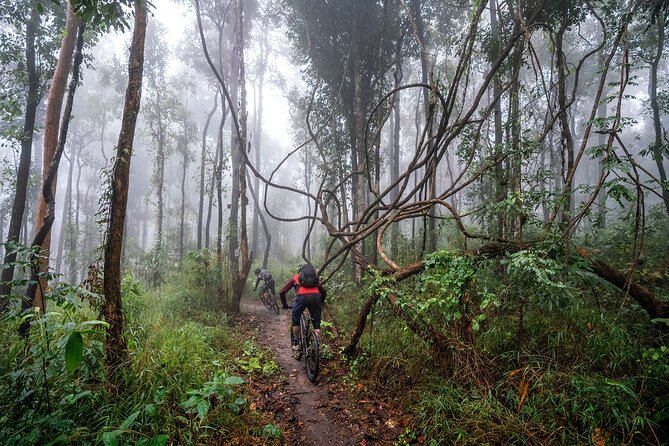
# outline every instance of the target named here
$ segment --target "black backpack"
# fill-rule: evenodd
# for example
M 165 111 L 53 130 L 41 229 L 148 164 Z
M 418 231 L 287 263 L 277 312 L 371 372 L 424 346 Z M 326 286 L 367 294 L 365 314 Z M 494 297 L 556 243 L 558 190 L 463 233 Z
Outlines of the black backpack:
M 319 282 L 318 274 L 317 273 L 313 266 L 309 264 L 304 264 L 301 269 L 298 278 L 300 285 L 306 287 L 316 287 Z

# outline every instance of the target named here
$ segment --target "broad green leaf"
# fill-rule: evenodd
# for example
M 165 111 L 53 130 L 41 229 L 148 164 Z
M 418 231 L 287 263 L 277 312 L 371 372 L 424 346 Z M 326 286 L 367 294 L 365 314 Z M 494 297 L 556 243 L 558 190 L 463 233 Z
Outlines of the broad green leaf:
M 224 383 L 224 384 L 229 385 L 236 385 L 243 384 L 246 382 L 243 378 L 235 376 L 230 376 L 225 378 Z
M 69 335 L 67 343 L 65 347 L 65 360 L 66 368 L 69 373 L 72 373 L 76 368 L 83 358 L 83 340 L 82 336 L 80 332 L 75 331 Z
M 200 419 L 204 419 L 208 413 L 210 408 L 210 402 L 207 400 L 202 399 L 197 405 L 197 415 Z

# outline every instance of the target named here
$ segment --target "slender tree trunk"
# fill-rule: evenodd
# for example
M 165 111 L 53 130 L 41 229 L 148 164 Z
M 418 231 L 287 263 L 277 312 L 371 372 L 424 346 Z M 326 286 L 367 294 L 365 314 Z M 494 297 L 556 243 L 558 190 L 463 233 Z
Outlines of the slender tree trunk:
M 217 203 L 217 211 L 218 215 L 217 228 L 217 253 L 218 271 L 222 271 L 223 254 L 222 250 L 223 238 L 223 209 L 222 178 L 223 160 L 222 162 L 223 152 L 223 128 L 225 121 L 225 116 L 223 116 L 219 125 L 218 134 L 217 150 L 218 152 L 218 164 L 216 168 L 216 173 L 217 177 L 216 181 Z
M 233 283 L 232 309 L 236 314 L 240 311 L 243 288 L 249 273 L 251 263 L 248 240 L 247 227 L 247 215 L 246 215 L 248 200 L 246 193 L 247 189 L 246 182 L 246 169 L 243 163 L 242 152 L 246 150 L 247 144 L 247 121 L 244 50 L 244 21 L 243 0 L 237 0 L 236 23 L 236 32 L 237 64 L 239 76 L 238 86 L 239 90 L 239 130 L 241 139 L 238 144 L 231 146 L 232 152 L 236 154 L 238 181 L 238 189 L 237 194 L 239 207 L 235 214 L 239 214 L 239 220 L 235 219 L 235 224 L 240 225 L 231 231 L 240 238 L 236 247 L 240 251 L 233 256 L 234 262 L 231 266 Z M 235 196 L 233 181 L 233 197 Z M 233 155 L 233 163 L 235 158 Z
M 395 95 L 391 117 L 392 136 L 391 141 L 391 152 L 390 161 L 391 165 L 390 180 L 391 184 L 395 184 L 399 180 L 400 166 L 400 142 L 401 124 L 400 105 L 401 97 L 399 91 Z M 393 223 L 391 231 L 391 253 L 393 258 L 397 258 L 399 251 L 399 245 L 400 227 L 399 223 Z M 396 54 L 395 71 L 394 76 L 396 88 L 400 85 L 402 75 L 401 72 L 400 47 L 398 43 Z M 398 195 L 398 188 L 396 187 L 390 191 L 389 198 L 391 202 L 395 201 Z
M 228 266 L 231 279 L 232 294 L 230 298 L 230 310 L 236 313 L 240 311 L 235 304 L 235 286 L 239 271 L 239 211 L 240 189 L 240 162 L 241 156 L 239 147 L 242 143 L 238 138 L 237 132 L 233 130 L 231 134 L 230 146 L 231 162 L 231 184 L 228 226 Z M 235 28 L 233 45 L 234 49 L 231 56 L 231 66 L 229 86 L 229 93 L 233 104 L 239 104 L 239 93 L 241 82 L 239 78 L 239 70 L 240 62 L 239 57 L 240 51 L 239 44 L 243 45 L 243 37 L 237 36 L 241 31 L 239 27 L 240 5 L 239 1 L 234 0 L 234 8 Z M 233 108 L 230 113 L 236 113 L 239 119 L 241 112 Z
M 144 48 L 147 20 L 145 0 L 135 0 L 135 21 L 128 67 L 129 75 L 122 122 L 118 141 L 116 158 L 113 168 L 112 187 L 110 201 L 110 212 L 105 244 L 104 283 L 105 298 L 104 313 L 108 326 L 108 334 L 105 344 L 105 357 L 108 376 L 113 383 L 120 383 L 119 372 L 127 361 L 127 348 L 123 333 L 124 323 L 121 295 L 121 251 L 130 177 L 130 165 L 132 154 L 135 128 L 140 106 L 144 56 Z
M 63 121 L 57 136 L 57 145 L 43 180 L 41 196 L 46 210 L 41 224 L 38 228 L 32 243 L 32 248 L 43 248 L 46 240 L 49 236 L 55 217 L 55 184 L 60 161 L 65 147 L 74 98 L 80 75 L 80 68 L 83 57 L 82 52 L 84 39 L 83 35 L 85 28 L 85 24 L 78 25 L 78 30 L 75 34 L 76 50 L 67 100 L 63 115 Z M 46 304 L 44 298 L 44 292 L 46 288 L 46 281 L 38 274 L 43 271 L 45 263 L 48 270 L 48 259 L 44 259 L 42 250 L 41 256 L 36 260 L 39 265 L 33 265 L 31 281 L 26 290 L 26 298 L 23 303 L 24 310 L 31 301 L 35 308 L 38 304 L 42 312 L 46 312 Z M 26 322 L 22 322 L 19 330 L 20 336 L 27 336 L 30 325 Z
M 58 62 L 52 80 L 47 101 L 47 108 L 45 118 L 43 149 L 43 178 L 47 177 L 49 168 L 53 162 L 55 153 L 57 149 L 62 105 L 66 90 L 67 80 L 71 67 L 77 33 L 77 21 L 71 5 L 68 0 L 66 27 L 59 53 Z M 43 194 L 39 194 L 35 227 L 39 228 L 43 227 L 48 210 L 48 205 Z M 49 267 L 50 230 L 45 236 L 41 244 L 42 254 L 40 265 L 40 272 L 47 272 Z M 47 282 L 40 277 L 40 285 L 35 294 L 33 306 L 43 308 L 43 298 L 41 290 L 46 290 Z M 51 194 L 55 194 L 58 175 L 54 175 L 51 185 Z
M 63 251 L 65 243 L 65 238 L 68 237 L 71 230 L 70 223 L 70 219 L 72 203 L 72 185 L 75 159 L 76 155 L 76 150 L 74 150 L 70 156 L 66 190 L 61 217 L 61 231 L 58 242 L 55 270 L 57 274 L 62 274 Z
M 516 48 L 516 55 L 517 59 L 514 62 L 513 84 L 510 93 L 510 145 L 512 153 L 511 164 L 512 162 L 511 183 L 512 192 L 516 200 L 516 210 L 513 219 L 513 236 L 515 240 L 520 241 L 523 239 L 523 227 L 524 221 L 522 217 L 522 202 L 521 198 L 522 172 L 521 133 L 520 85 L 520 71 L 522 64 L 522 55 L 523 47 L 519 43 Z
M 574 160 L 574 145 L 570 122 L 567 109 L 567 85 L 566 87 L 567 67 L 566 56 L 563 49 L 564 34 L 568 23 L 565 18 L 563 23 L 556 36 L 556 59 L 558 82 L 557 88 L 558 104 L 560 110 L 560 114 L 559 118 L 560 122 L 562 142 L 562 148 L 566 156 L 566 170 L 565 181 L 563 192 L 562 223 L 566 224 L 570 221 L 573 198 L 573 170 L 575 169 Z
M 434 85 L 432 73 L 432 69 L 427 50 L 427 43 L 424 20 L 422 14 L 422 9 L 421 0 L 411 0 L 411 17 L 414 36 L 419 46 L 420 51 L 421 73 L 421 82 L 432 86 Z M 437 168 L 432 139 L 433 134 L 432 115 L 432 110 L 434 105 L 431 101 L 429 93 L 427 89 L 422 89 L 424 114 L 428 128 L 427 141 L 428 146 L 427 151 L 428 155 L 431 159 L 426 167 L 426 172 L 429 176 L 428 185 L 428 193 L 427 197 L 434 198 L 436 194 L 436 172 Z M 435 251 L 437 246 L 436 207 L 432 205 L 429 210 L 425 227 L 424 240 L 424 248 L 429 252 Z
M 597 203 L 597 209 L 596 224 L 600 229 L 604 229 L 606 225 L 607 214 L 606 203 L 607 198 L 605 189 L 598 192 Z M 606 158 L 606 153 L 602 152 L 598 159 L 598 176 L 601 177 L 604 173 L 605 167 L 604 163 Z M 598 118 L 605 120 L 607 116 L 607 106 L 606 101 L 602 100 L 600 103 L 598 111 Z M 602 132 L 598 134 L 598 145 L 602 147 L 607 144 L 607 135 Z M 600 67 L 604 67 L 605 59 L 604 54 L 600 54 Z
M 665 31 L 663 19 L 659 18 L 657 21 L 657 50 L 654 58 L 650 66 L 649 80 L 648 89 L 650 100 L 651 109 L 653 114 L 654 142 L 651 151 L 657 166 L 661 182 L 662 197 L 667 214 L 669 215 L 669 185 L 666 172 L 664 165 L 664 153 L 665 144 L 663 143 L 662 124 L 660 117 L 660 108 L 657 97 L 658 83 L 658 73 L 659 67 L 662 57 L 665 38 Z
M 189 159 L 188 154 L 187 140 L 185 137 L 184 142 L 183 153 L 183 157 L 182 161 L 183 163 L 181 187 L 181 210 L 180 215 L 179 238 L 179 260 L 182 261 L 184 254 L 184 236 L 185 212 L 186 190 L 186 185 L 187 171 Z M 184 125 L 184 131 L 186 128 Z
M 75 214 L 69 218 L 74 218 L 71 235 L 68 239 L 68 244 L 67 249 L 69 262 L 68 267 L 68 281 L 71 285 L 77 283 L 77 258 L 79 257 L 76 253 L 78 245 L 80 222 L 81 195 L 80 190 L 80 182 L 82 169 L 81 158 L 77 152 L 77 159 L 76 159 L 78 170 L 76 184 L 76 197 L 73 214 Z M 82 250 L 79 255 L 83 254 Z
M 197 249 L 202 250 L 202 243 L 203 221 L 204 217 L 203 213 L 204 209 L 205 187 L 205 175 L 207 151 L 206 149 L 207 141 L 207 136 L 211 118 L 218 108 L 218 93 L 216 93 L 214 97 L 214 104 L 206 119 L 202 134 L 201 153 L 200 176 L 200 184 L 199 205 L 198 218 L 197 241 Z M 208 247 L 208 242 L 205 246 Z
M 257 170 L 261 172 L 261 151 L 263 108 L 263 102 L 264 82 L 269 54 L 269 46 L 267 33 L 264 28 L 260 44 L 261 52 L 257 70 L 257 97 L 254 102 L 255 103 L 254 126 L 253 130 L 255 158 L 255 165 Z M 252 234 L 251 251 L 254 255 L 257 253 L 259 242 L 259 224 L 261 208 L 258 202 L 260 199 L 260 182 L 258 178 L 254 177 L 252 183 L 257 196 L 252 225 Z M 267 235 L 266 223 L 263 222 L 264 231 Z M 271 242 L 266 239 L 266 247 Z M 266 262 L 264 262 L 262 267 L 266 267 Z
M 506 189 L 507 181 L 505 177 L 504 169 L 502 160 L 503 142 L 503 136 L 502 115 L 500 95 L 501 89 L 501 80 L 498 74 L 493 81 L 493 94 L 495 102 L 493 111 L 494 123 L 494 156 L 496 160 L 495 169 L 495 199 L 497 203 L 503 202 L 507 193 Z M 493 52 L 494 59 L 499 58 L 499 53 L 498 42 L 500 41 L 498 21 L 497 20 L 497 0 L 490 0 L 490 16 L 492 39 L 493 45 L 495 45 Z M 497 217 L 497 235 L 500 239 L 505 236 L 505 219 L 503 214 L 499 213 Z
M 33 0 L 30 17 L 26 25 L 26 42 L 25 57 L 27 80 L 26 106 L 24 117 L 23 130 L 21 136 L 21 152 L 16 181 L 16 185 L 7 237 L 8 245 L 19 243 L 22 224 L 26 215 L 25 211 L 31 160 L 31 156 L 37 107 L 40 101 L 39 88 L 39 78 L 35 63 L 35 34 L 39 24 L 39 15 L 37 7 L 37 1 Z M 4 258 L 4 266 L 0 278 L 0 313 L 6 312 L 8 305 L 8 297 L 11 292 L 11 282 L 14 276 L 14 263 L 16 259 L 16 252 L 8 246 Z
M 362 62 L 357 36 L 361 31 L 362 24 L 357 19 L 354 27 L 356 34 L 352 40 L 352 54 L 354 89 L 354 112 L 353 116 L 354 134 L 354 144 L 352 144 L 352 167 L 354 172 L 353 195 L 352 201 L 354 206 L 353 219 L 356 225 L 362 225 L 362 213 L 365 208 L 365 198 L 366 192 L 364 176 L 368 174 L 370 166 L 366 165 L 365 129 L 366 125 L 365 104 L 365 94 Z M 362 275 L 362 270 L 360 266 L 360 262 L 364 255 L 364 249 L 363 242 L 358 242 L 352 249 L 354 274 L 354 281 L 357 285 L 361 285 Z
M 164 201 L 164 177 L 165 161 L 166 157 L 165 152 L 165 129 L 163 129 L 163 118 L 161 115 L 160 99 L 157 97 L 158 130 L 157 141 L 156 164 L 156 180 L 157 204 L 157 219 L 156 224 L 157 228 L 156 243 L 156 252 L 160 255 L 163 245 Z M 156 283 L 160 281 L 159 275 L 160 275 L 159 269 L 156 269 Z
M 270 251 L 272 238 L 269 229 L 267 222 L 264 215 L 260 210 L 260 198 L 257 191 L 251 182 L 249 182 L 249 189 L 253 199 L 254 203 L 255 211 L 259 217 L 261 223 L 263 228 L 266 243 L 263 257 L 262 264 L 263 268 L 267 267 L 268 260 Z

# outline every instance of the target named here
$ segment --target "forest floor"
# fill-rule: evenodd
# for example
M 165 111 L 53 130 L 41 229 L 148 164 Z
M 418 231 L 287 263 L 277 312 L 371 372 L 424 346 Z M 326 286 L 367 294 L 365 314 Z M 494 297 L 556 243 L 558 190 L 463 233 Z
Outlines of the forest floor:
M 303 361 L 297 361 L 291 355 L 289 334 L 290 310 L 282 310 L 279 315 L 269 311 L 256 299 L 247 299 L 242 304 L 242 313 L 239 323 L 249 336 L 254 336 L 257 344 L 272 351 L 276 362 L 283 369 L 279 375 L 252 383 L 254 398 L 251 409 L 263 411 L 282 431 L 287 445 L 352 445 L 361 446 L 391 444 L 402 430 L 402 421 L 392 403 L 378 398 L 370 398 L 361 383 L 356 383 L 347 376 L 348 366 L 339 359 L 338 347 L 330 345 L 335 358 L 323 362 L 317 382 L 312 384 L 307 378 Z

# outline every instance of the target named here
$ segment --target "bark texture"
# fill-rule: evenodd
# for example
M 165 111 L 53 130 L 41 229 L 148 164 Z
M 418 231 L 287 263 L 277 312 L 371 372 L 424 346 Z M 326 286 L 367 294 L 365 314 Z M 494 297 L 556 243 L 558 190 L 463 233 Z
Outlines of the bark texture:
M 121 251 L 123 243 L 123 232 L 127 202 L 130 170 L 136 121 L 140 107 L 144 57 L 144 49 L 147 21 L 146 0 L 134 0 L 135 14 L 134 28 L 130 52 L 128 69 L 129 75 L 122 121 L 117 147 L 116 160 L 113 167 L 112 187 L 110 199 L 109 219 L 104 256 L 104 291 L 105 295 L 104 316 L 109 325 L 105 348 L 105 355 L 107 372 L 111 382 L 117 382 L 118 374 L 127 360 L 127 346 L 123 333 L 124 321 L 121 297 Z

